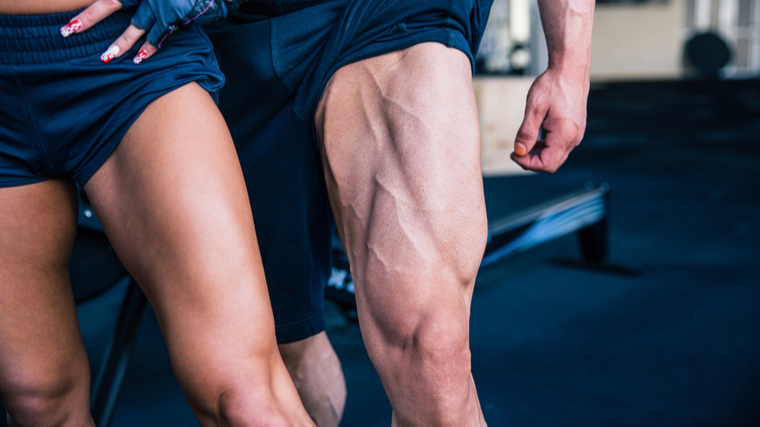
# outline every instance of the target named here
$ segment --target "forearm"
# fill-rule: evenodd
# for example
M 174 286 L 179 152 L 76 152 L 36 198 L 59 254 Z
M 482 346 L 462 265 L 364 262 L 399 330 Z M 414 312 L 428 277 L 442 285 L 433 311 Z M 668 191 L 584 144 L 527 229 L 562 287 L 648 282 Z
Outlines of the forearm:
M 578 77 L 588 81 L 591 55 L 591 38 L 595 0 L 538 0 L 539 7 L 542 23 L 546 37 L 549 56 L 549 69 L 568 71 Z
M 0 15 L 35 15 L 59 13 L 73 11 L 87 7 L 95 1 L 93 0 L 0 0 Z

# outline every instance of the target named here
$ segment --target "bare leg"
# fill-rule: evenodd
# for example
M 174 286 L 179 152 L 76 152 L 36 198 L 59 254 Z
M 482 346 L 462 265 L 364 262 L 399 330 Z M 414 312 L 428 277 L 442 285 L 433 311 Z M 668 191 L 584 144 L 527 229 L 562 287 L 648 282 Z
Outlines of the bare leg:
M 316 122 L 323 153 L 330 199 L 341 238 L 348 253 L 356 288 L 359 318 L 365 343 L 393 407 L 394 425 L 485 426 L 470 368 L 469 333 L 469 311 L 474 282 L 485 245 L 487 229 L 479 153 L 479 130 L 469 62 L 462 52 L 438 44 L 428 43 L 346 66 L 333 75 L 317 108 Z
M 282 357 L 307 411 L 318 427 L 337 427 L 342 417 L 346 399 L 346 385 L 340 362 L 325 332 L 307 338 L 307 339 L 279 346 Z
M 8 412 L 9 426 L 94 426 L 89 412 L 89 365 L 79 328 L 68 272 L 68 263 L 76 230 L 77 209 L 73 183 L 66 180 L 50 180 L 35 184 L 0 189 L 0 396 Z
M 209 95 L 195 84 L 189 84 L 154 101 L 134 124 L 118 148 L 87 184 L 85 188 L 119 257 L 146 293 L 156 313 L 168 347 L 175 374 L 201 425 L 249 425 L 286 426 L 313 425 L 303 407 L 278 351 L 275 339 L 273 319 L 246 189 L 233 143 L 222 118 Z

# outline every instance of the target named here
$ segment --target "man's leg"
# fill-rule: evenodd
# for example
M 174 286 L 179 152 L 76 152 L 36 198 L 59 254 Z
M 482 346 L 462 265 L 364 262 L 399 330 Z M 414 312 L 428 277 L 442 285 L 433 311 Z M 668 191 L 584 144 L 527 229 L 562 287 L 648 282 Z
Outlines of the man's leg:
M 461 52 L 436 43 L 427 43 L 349 65 L 339 70 L 329 81 L 316 112 L 317 135 L 320 139 L 330 199 L 340 235 L 348 255 L 356 287 L 359 319 L 365 344 L 392 403 L 394 425 L 485 426 L 470 368 L 469 313 L 473 286 L 486 241 L 487 227 L 480 165 L 478 121 L 468 58 Z
M 337 427 L 342 417 L 346 399 L 346 389 L 344 377 L 340 362 L 325 332 L 318 334 L 297 342 L 279 345 L 281 355 L 305 408 L 318 427 Z
M 151 104 L 129 130 L 120 145 L 86 185 L 85 189 L 109 238 L 121 260 L 145 292 L 155 311 L 164 335 L 177 379 L 201 425 L 313 425 L 303 408 L 277 349 L 273 320 L 252 217 L 241 170 L 230 135 L 220 114 L 208 93 L 193 83 L 162 96 Z

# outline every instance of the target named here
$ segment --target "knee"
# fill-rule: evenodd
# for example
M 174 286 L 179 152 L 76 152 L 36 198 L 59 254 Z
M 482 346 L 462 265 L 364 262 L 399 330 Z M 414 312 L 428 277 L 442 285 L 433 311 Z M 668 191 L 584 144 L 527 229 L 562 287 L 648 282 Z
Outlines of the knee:
M 194 400 L 195 405 L 194 410 L 198 418 L 209 422 L 201 422 L 202 425 L 208 424 L 222 426 L 257 426 L 280 427 L 299 425 L 309 425 L 309 418 L 301 403 L 284 366 L 280 362 L 278 367 L 261 372 L 246 375 L 241 372 L 238 377 L 212 388 L 221 391 L 217 394 L 206 395 L 214 399 L 202 399 L 207 404 L 202 407 L 197 406 L 199 400 Z
M 260 394 L 252 390 L 227 390 L 218 397 L 216 408 L 216 424 L 222 426 L 234 426 L 238 427 L 249 426 L 258 426 L 285 427 L 288 425 L 273 403 L 267 399 L 263 399 Z
M 407 313 L 400 318 L 382 320 L 375 323 L 379 326 L 379 335 L 370 332 L 368 346 L 373 360 L 381 372 L 399 379 L 406 378 L 415 382 L 415 386 L 441 391 L 445 395 L 451 395 L 450 391 L 460 387 L 469 380 L 471 369 L 471 359 L 469 347 L 468 321 L 466 313 L 461 310 L 439 310 L 418 314 Z M 373 337 L 381 337 L 382 342 L 371 343 Z
M 72 375 L 49 376 L 45 375 L 38 378 L 26 378 L 12 386 L 13 390 L 11 394 L 4 396 L 3 400 L 8 412 L 9 426 L 41 426 L 82 425 L 82 418 L 89 418 L 89 406 L 88 397 L 89 391 L 87 376 L 79 378 Z
M 411 334 L 405 339 L 404 346 L 407 356 L 420 365 L 423 370 L 428 372 L 434 382 L 442 386 L 449 381 L 453 384 L 460 384 L 469 378 L 471 361 L 470 360 L 468 322 L 463 313 L 440 310 L 436 313 L 421 316 Z

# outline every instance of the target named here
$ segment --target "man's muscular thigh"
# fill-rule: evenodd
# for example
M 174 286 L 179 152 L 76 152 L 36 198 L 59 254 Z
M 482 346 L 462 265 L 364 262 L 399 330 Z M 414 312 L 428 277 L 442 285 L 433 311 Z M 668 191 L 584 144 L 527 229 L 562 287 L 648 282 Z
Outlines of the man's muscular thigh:
M 434 301 L 442 286 L 456 286 L 454 294 L 469 293 L 482 255 L 487 230 L 481 177 L 477 112 L 472 88 L 470 63 L 463 53 L 436 43 L 425 43 L 400 51 L 348 65 L 339 70 L 328 83 L 317 110 L 316 124 L 322 150 L 329 193 L 341 237 L 348 250 L 354 276 L 364 290 L 356 289 L 360 301 L 365 298 L 386 300 L 385 292 L 393 292 L 399 300 L 413 304 L 412 311 L 425 310 L 424 306 Z M 412 293 L 409 298 L 398 295 L 399 291 Z M 372 285 L 393 283 L 391 288 Z M 435 287 L 425 287 L 424 283 L 436 283 Z

